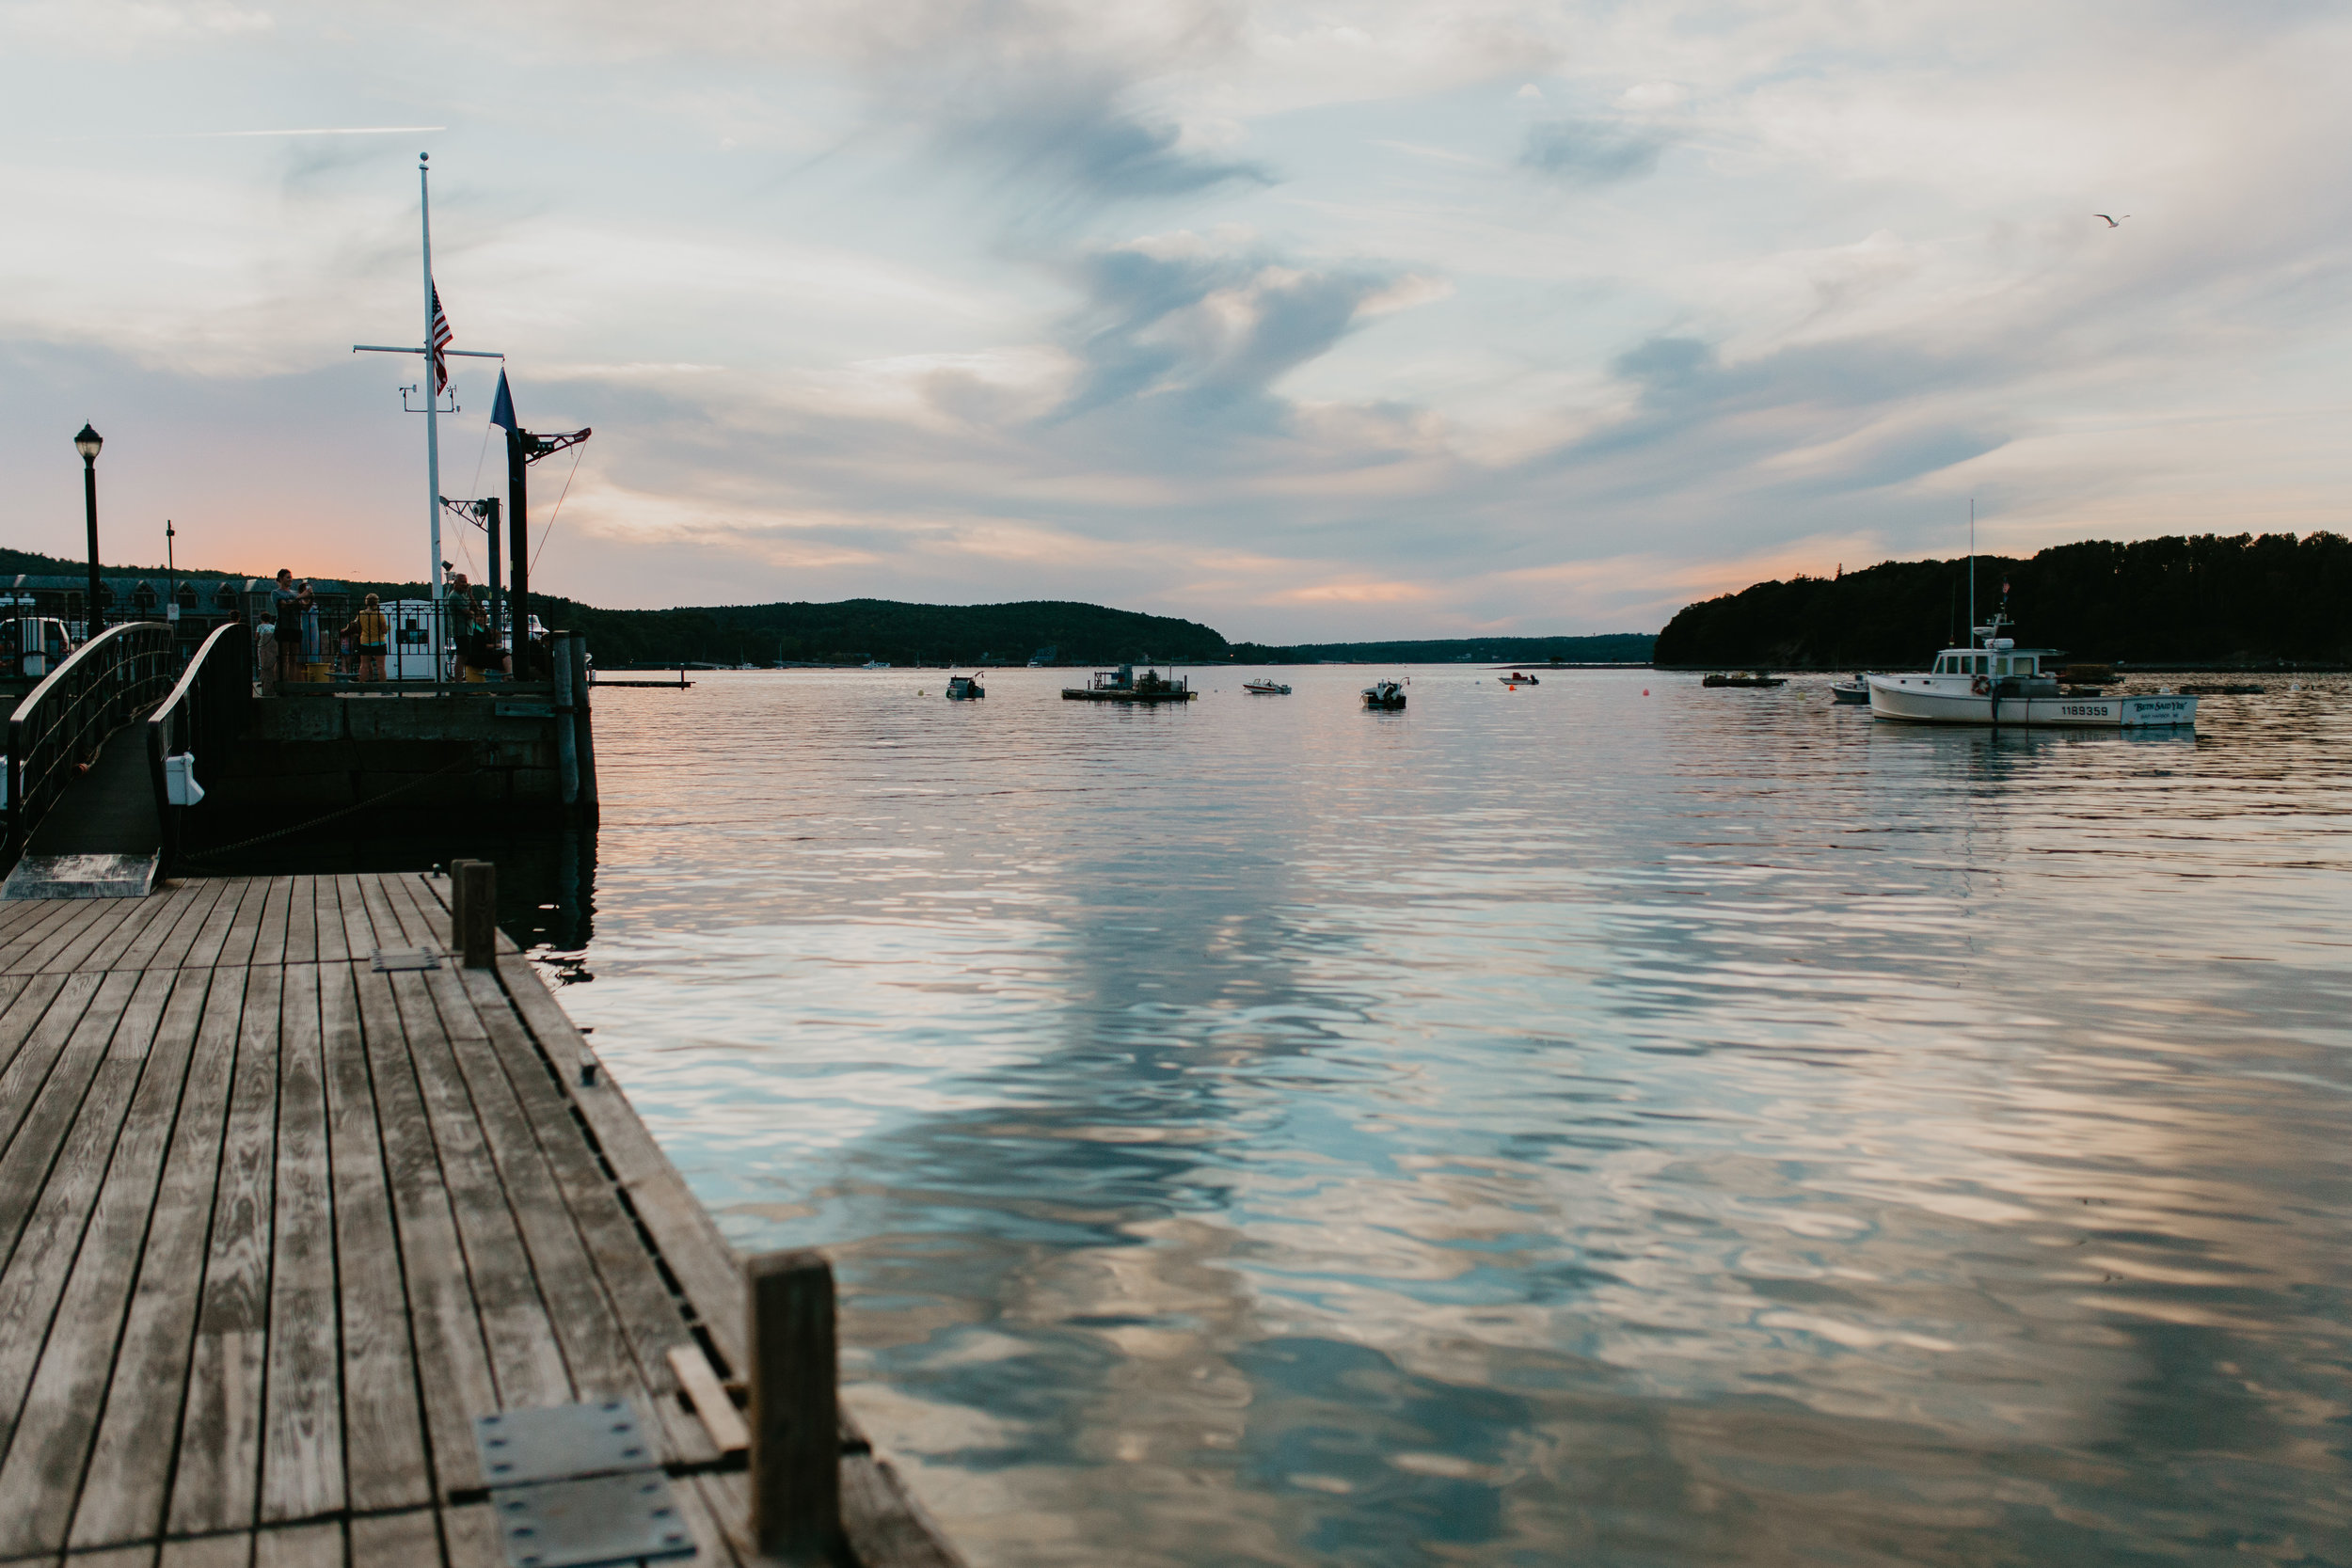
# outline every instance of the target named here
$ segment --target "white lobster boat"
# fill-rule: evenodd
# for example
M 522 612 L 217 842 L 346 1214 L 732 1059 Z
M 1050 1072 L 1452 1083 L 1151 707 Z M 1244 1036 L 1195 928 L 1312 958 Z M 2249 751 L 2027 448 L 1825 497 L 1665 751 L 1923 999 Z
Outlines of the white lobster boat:
M 1868 675 L 1868 704 L 1875 718 L 1909 722 L 2000 726 L 2124 728 L 2194 726 L 2198 697 L 2169 693 L 2137 695 L 2069 692 L 2044 671 L 2044 659 L 2054 659 L 2058 650 L 2016 647 L 2012 640 L 1999 635 L 2007 617 L 1995 613 L 1990 626 L 1973 628 L 1971 647 L 1944 649 L 1927 673 Z

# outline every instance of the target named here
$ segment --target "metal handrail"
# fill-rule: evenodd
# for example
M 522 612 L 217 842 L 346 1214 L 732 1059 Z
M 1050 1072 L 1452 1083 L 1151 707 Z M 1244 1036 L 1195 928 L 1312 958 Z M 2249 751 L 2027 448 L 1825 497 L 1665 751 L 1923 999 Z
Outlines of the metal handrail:
M 171 683 L 175 633 L 167 622 L 129 622 L 105 629 L 86 642 L 38 685 L 17 706 L 8 720 L 7 768 L 8 838 L 9 850 L 21 850 L 31 831 L 62 792 L 75 764 L 87 762 L 112 731 L 142 714 Z
M 251 630 L 245 623 L 228 623 L 215 629 L 196 650 L 175 686 L 149 718 L 147 736 L 150 771 L 162 834 L 157 881 L 171 875 L 182 847 L 183 808 L 174 807 L 169 800 L 165 759 L 179 754 L 203 755 L 208 762 L 241 735 L 253 700 Z

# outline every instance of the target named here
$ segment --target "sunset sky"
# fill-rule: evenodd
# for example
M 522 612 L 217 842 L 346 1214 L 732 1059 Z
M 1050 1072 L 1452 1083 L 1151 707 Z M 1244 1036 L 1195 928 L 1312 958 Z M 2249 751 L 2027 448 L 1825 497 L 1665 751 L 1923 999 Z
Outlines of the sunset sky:
M 396 391 L 416 367 L 349 349 L 420 336 L 416 154 L 433 155 L 437 277 L 460 348 L 504 350 L 526 422 L 597 433 L 539 470 L 540 587 L 618 607 L 877 596 L 953 603 L 1063 596 L 1186 616 L 1262 641 L 1655 629 L 1689 598 L 1765 577 L 1963 549 L 1972 496 L 1987 547 L 2019 552 L 2074 538 L 2346 527 L 2352 420 L 2352 8 L 2320 4 L 1785 3 L 946 4 L 305 5 L 39 0 L 0 6 L 0 119 L 8 222 L 0 226 L 0 545 L 73 556 L 83 547 L 75 428 L 96 423 L 107 559 L 159 562 L 167 515 L 194 564 L 389 578 L 426 569 L 423 432 Z M 484 436 L 496 369 L 463 359 L 442 448 L 447 494 L 490 493 L 501 467 Z

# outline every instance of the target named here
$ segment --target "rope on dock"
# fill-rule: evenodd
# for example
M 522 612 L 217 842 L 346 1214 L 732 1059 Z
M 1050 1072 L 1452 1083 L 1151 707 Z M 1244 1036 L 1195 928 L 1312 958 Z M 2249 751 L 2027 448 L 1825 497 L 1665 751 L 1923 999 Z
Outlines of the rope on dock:
M 429 782 L 456 772 L 461 768 L 469 772 L 479 770 L 480 763 L 471 759 L 462 760 L 383 793 L 295 825 L 200 852 L 183 851 L 180 858 L 190 862 L 202 863 L 262 844 L 297 833 L 385 801 Z

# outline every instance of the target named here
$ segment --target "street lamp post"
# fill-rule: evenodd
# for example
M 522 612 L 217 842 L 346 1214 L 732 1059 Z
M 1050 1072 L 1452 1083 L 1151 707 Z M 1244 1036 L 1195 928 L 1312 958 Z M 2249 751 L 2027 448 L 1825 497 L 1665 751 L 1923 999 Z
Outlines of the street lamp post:
M 75 447 L 85 462 L 85 483 L 88 563 L 88 584 L 85 622 L 85 641 L 96 635 L 100 626 L 100 557 L 95 496 L 94 464 L 103 446 L 103 438 L 87 421 L 74 438 Z

